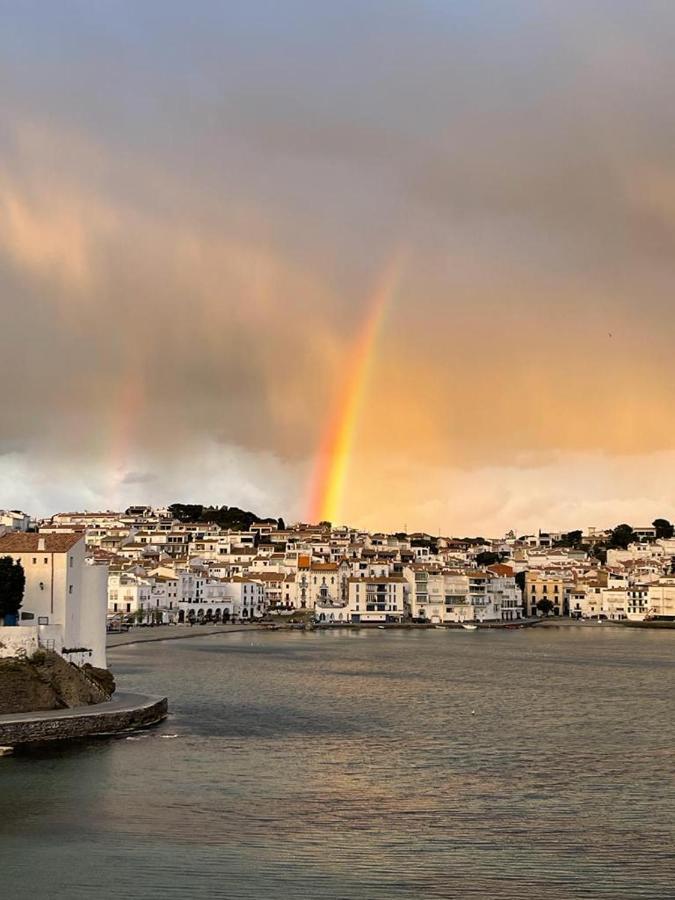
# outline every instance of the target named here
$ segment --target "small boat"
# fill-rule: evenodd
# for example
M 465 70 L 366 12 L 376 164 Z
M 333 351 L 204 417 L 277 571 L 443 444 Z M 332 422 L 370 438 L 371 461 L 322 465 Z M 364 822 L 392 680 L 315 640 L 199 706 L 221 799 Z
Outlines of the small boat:
M 462 622 L 461 625 L 462 628 L 469 631 L 474 631 L 478 629 L 478 626 L 475 624 Z

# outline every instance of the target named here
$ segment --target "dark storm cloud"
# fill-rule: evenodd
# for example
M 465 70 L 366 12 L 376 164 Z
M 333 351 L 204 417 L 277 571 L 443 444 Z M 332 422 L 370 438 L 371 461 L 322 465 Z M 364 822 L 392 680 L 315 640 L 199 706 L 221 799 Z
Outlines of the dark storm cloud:
M 149 484 L 156 481 L 157 477 L 155 474 L 146 472 L 128 472 L 123 476 L 122 483 L 125 485 L 142 485 Z
M 254 455 L 269 452 L 290 465 L 311 458 L 375 275 L 403 245 L 410 259 L 379 364 L 379 379 L 398 398 L 364 424 L 365 444 L 374 454 L 383 428 L 410 457 L 468 467 L 524 453 L 672 450 L 672 424 L 662 386 L 672 375 L 675 179 L 673 119 L 675 8 L 665 1 L 505 2 L 267 2 L 227 3 L 129 2 L 3 2 L 0 46 L 0 269 L 3 311 L 0 352 L 14 389 L 0 396 L 6 438 L 48 458 L 83 457 L 95 468 L 134 451 L 151 458 L 151 470 L 207 440 Z M 591 406 L 573 399 L 591 386 L 604 402 Z M 145 472 L 139 459 L 120 471 Z

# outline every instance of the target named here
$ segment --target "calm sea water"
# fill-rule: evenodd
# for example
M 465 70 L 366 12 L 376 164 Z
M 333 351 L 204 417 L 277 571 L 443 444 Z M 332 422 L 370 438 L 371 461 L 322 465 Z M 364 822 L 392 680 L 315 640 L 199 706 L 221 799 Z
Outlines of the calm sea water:
M 5 900 L 53 898 L 275 898 L 347 900 L 445 898 L 675 898 L 675 634 L 605 628 L 564 627 L 484 633 L 430 631 L 240 634 L 125 647 L 110 653 L 120 688 L 170 695 L 173 716 L 159 728 L 127 738 L 105 739 L 0 760 L 0 896 Z

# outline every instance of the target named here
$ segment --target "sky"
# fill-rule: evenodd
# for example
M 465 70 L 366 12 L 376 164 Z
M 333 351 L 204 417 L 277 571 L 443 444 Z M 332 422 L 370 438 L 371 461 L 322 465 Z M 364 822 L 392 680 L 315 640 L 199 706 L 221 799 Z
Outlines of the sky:
M 179 501 L 237 505 L 293 521 L 326 516 L 361 527 L 464 535 L 641 523 L 675 515 L 674 341 L 675 335 L 675 5 L 668 0 L 265 0 L 218 2 L 0 0 L 0 505 L 40 513 Z

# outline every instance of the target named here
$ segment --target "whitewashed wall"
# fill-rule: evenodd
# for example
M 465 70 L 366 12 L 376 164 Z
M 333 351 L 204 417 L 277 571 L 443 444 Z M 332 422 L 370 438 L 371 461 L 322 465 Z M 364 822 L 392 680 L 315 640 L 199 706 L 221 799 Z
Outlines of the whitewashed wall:
M 2 626 L 0 629 L 0 658 L 15 657 L 21 655 L 32 656 L 38 649 L 39 644 L 37 626 Z

